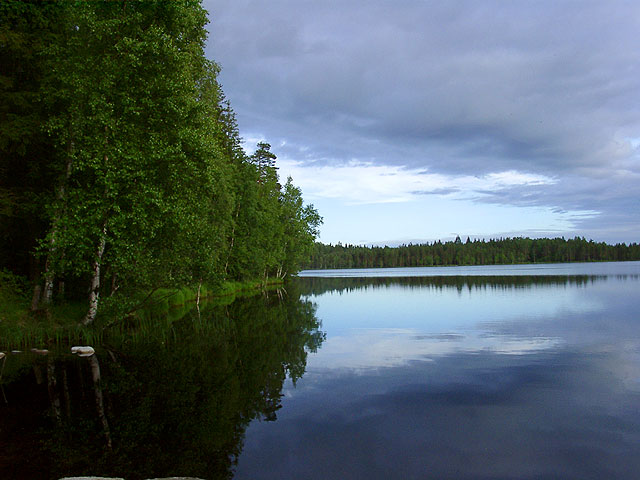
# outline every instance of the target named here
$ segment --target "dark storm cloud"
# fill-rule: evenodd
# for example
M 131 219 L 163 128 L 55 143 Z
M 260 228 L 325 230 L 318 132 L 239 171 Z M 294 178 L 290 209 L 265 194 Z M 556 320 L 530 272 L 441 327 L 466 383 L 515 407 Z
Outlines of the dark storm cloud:
M 562 179 L 553 186 L 499 192 L 491 201 L 525 203 L 571 209 L 575 204 L 586 210 L 615 212 L 640 188 L 640 160 L 636 146 L 640 133 L 640 6 L 637 2 L 542 2 L 320 1 L 219 1 L 204 1 L 212 16 L 208 54 L 223 66 L 221 80 L 238 116 L 243 135 L 263 136 L 279 147 L 276 153 L 309 162 L 342 163 L 353 159 L 428 169 L 433 172 L 479 175 L 510 169 Z M 599 192 L 590 198 L 568 178 Z M 623 190 L 617 193 L 620 177 L 624 177 Z

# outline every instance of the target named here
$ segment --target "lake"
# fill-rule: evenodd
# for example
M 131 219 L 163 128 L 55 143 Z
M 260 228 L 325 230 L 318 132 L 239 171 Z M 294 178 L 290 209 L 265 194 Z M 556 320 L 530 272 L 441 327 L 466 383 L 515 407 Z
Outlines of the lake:
M 106 336 L 91 358 L 72 356 L 67 346 L 51 347 L 49 352 L 6 353 L 0 377 L 0 478 L 49 478 L 90 474 L 138 479 L 177 475 L 245 479 L 394 479 L 574 479 L 636 479 L 640 470 L 640 262 L 613 263 L 313 271 L 304 271 L 287 288 L 231 302 L 151 315 Z M 95 363 L 99 362 L 101 378 L 95 379 Z
M 317 315 L 327 336 L 321 348 L 307 359 L 307 372 L 295 385 L 287 381 L 277 423 L 255 422 L 248 427 L 236 479 L 317 478 L 417 479 L 640 478 L 640 262 L 619 263 L 320 271 L 300 272 L 303 297 L 317 305 Z

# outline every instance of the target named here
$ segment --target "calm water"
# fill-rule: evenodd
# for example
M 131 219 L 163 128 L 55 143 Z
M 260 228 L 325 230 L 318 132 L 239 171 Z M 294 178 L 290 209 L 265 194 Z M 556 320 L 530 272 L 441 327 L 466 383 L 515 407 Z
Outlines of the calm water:
M 395 478 L 508 479 L 550 478 L 640 479 L 640 262 L 624 263 L 490 267 L 302 272 L 300 282 L 305 298 L 317 305 L 317 315 L 327 336 L 319 351 L 308 358 L 306 374 L 294 385 L 286 381 L 277 423 L 255 422 L 248 428 L 236 475 L 236 479 L 317 478 Z
M 215 479 L 230 478 L 242 447 L 245 430 L 252 420 L 274 421 L 280 407 L 284 380 L 299 379 L 304 372 L 308 352 L 316 351 L 323 339 L 313 305 L 301 298 L 293 285 L 286 294 L 277 291 L 238 300 L 228 305 L 203 305 L 201 310 L 158 312 L 127 321 L 121 329 L 105 331 L 104 343 L 96 346 L 96 355 L 85 357 L 72 356 L 69 346 L 48 346 L 49 351 L 8 353 L 0 362 L 0 479 L 57 479 L 67 476 L 86 476 L 123 477 L 130 480 L 175 476 L 192 476 Z
M 640 262 L 619 263 L 416 269 L 341 270 L 304 273 L 283 291 L 194 310 L 166 314 L 130 323 L 122 332 L 106 336 L 93 359 L 72 357 L 67 346 L 43 355 L 26 352 L 6 355 L 0 376 L 0 478 L 59 478 L 66 475 L 122 476 L 130 480 L 175 475 L 240 479 L 552 479 L 638 479 L 640 470 Z M 94 379 L 94 361 L 99 361 L 101 380 Z

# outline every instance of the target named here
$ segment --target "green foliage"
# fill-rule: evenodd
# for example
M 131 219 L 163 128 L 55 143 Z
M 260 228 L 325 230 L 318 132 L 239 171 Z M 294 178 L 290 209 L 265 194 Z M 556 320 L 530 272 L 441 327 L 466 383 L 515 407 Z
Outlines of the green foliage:
M 26 279 L 11 273 L 11 272 L 4 270 L 0 270 L 0 298 L 7 300 L 10 299 L 21 303 L 27 301 L 28 291 L 28 283 Z
M 405 245 L 398 247 L 372 247 L 349 245 L 326 245 L 316 242 L 310 262 L 305 263 L 305 268 L 363 268 L 474 265 L 581 262 L 604 261 L 623 261 L 640 260 L 640 247 L 637 243 L 609 245 L 603 242 L 597 243 L 592 240 L 576 237 L 568 240 L 561 238 L 548 239 L 512 238 L 485 241 L 480 240 L 461 242 L 458 236 L 456 241 L 443 243 L 439 241 L 428 244 Z
M 284 256 L 283 265 L 286 272 L 296 273 L 299 268 L 311 254 L 315 239 L 319 233 L 318 229 L 323 220 L 312 206 L 304 206 L 301 190 L 293 184 L 290 176 L 285 185 L 281 196 L 282 210 L 280 221 L 284 228 Z
M 43 60 L 45 51 L 53 35 L 59 32 L 66 9 L 63 5 L 56 5 L 52 2 L 18 1 L 2 1 L 0 5 L 0 102 L 0 266 L 25 276 L 34 276 L 35 262 L 33 255 L 37 242 L 47 233 L 47 217 L 45 209 L 54 195 L 53 183 L 58 172 L 51 157 L 53 149 L 52 141 L 42 130 L 42 126 L 47 120 L 48 112 L 43 100 L 43 78 L 48 72 Z
M 314 241 L 318 234 L 318 228 L 322 221 L 321 217 L 312 205 L 304 205 L 300 189 L 294 186 L 290 177 L 284 186 L 280 185 L 275 164 L 276 156 L 271 152 L 269 143 L 260 142 L 256 151 L 250 158 L 252 163 L 241 166 L 244 172 L 240 186 L 239 204 L 236 213 L 229 257 L 229 272 L 231 277 L 243 279 L 259 277 L 283 277 L 290 273 L 295 273 L 310 254 Z
M 72 343 L 91 343 L 101 338 L 101 332 L 77 325 L 86 311 L 85 303 L 71 302 L 52 306 L 46 311 L 40 311 L 34 314 L 29 309 L 29 303 L 25 298 L 17 302 L 0 294 L 0 350 L 7 350 L 29 348 L 44 348 L 49 349 Z
M 66 282 L 66 297 L 81 298 L 89 288 L 113 302 L 131 303 L 137 292 L 185 285 L 216 284 L 224 280 L 277 277 L 297 269 L 316 233 L 320 218 L 311 206 L 303 207 L 300 192 L 288 182 L 283 191 L 278 181 L 276 159 L 268 143 L 260 143 L 254 155 L 244 154 L 234 114 L 217 80 L 219 66 L 204 57 L 207 17 L 199 1 L 185 0 L 168 2 L 142 1 L 49 2 L 8 0 L 0 4 L 0 59 L 11 68 L 0 74 L 0 234 L 0 266 L 28 277 L 33 285 L 44 281 L 44 304 L 55 282 Z M 177 293 L 171 301 L 180 306 L 189 292 Z

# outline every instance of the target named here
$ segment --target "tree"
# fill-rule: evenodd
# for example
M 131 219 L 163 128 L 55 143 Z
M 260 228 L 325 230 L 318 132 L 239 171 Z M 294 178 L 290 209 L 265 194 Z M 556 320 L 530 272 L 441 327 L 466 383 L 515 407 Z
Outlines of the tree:
M 0 264 L 13 271 L 29 276 L 34 283 L 38 280 L 40 265 L 35 253 L 37 240 L 45 235 L 49 218 L 45 208 L 54 200 L 56 179 L 61 173 L 58 162 L 53 161 L 52 152 L 56 150 L 53 140 L 44 134 L 42 128 L 50 113 L 43 99 L 43 77 L 48 71 L 45 51 L 51 43 L 55 43 L 64 32 L 65 19 L 68 15 L 68 5 L 49 2 L 8 0 L 0 3 L 0 240 Z
M 147 284 L 160 270 L 176 272 L 167 266 L 176 266 L 189 257 L 175 254 L 185 251 L 180 242 L 187 242 L 189 228 L 205 224 L 193 220 L 199 205 L 194 202 L 211 185 L 212 173 L 199 137 L 197 84 L 206 66 L 203 54 L 206 16 L 196 2 L 103 2 L 76 3 L 67 26 L 71 33 L 51 48 L 51 74 L 47 80 L 47 98 L 51 104 L 59 105 L 59 114 L 51 117 L 48 128 L 62 151 L 66 149 L 67 193 L 54 205 L 49 233 L 44 243 L 49 245 L 47 278 L 69 272 L 76 276 L 88 276 L 90 285 L 90 309 L 84 323 L 90 323 L 95 317 L 104 265 L 108 265 L 111 275 L 134 284 Z M 170 261 L 169 265 L 159 266 L 159 261 Z
M 280 221 L 284 226 L 284 250 L 281 262 L 279 276 L 289 273 L 294 273 L 310 254 L 319 231 L 319 227 L 322 223 L 322 218 L 312 205 L 304 205 L 301 189 L 293 185 L 292 178 L 288 177 L 280 197 L 281 205 L 281 214 Z
M 261 141 L 252 157 L 243 152 L 235 116 L 217 80 L 219 67 L 204 57 L 207 17 L 199 1 L 135 1 L 49 2 L 9 0 L 0 4 L 0 12 L 8 21 L 0 23 L 0 58 L 14 68 L 0 77 L 0 92 L 5 100 L 0 107 L 0 174 L 0 229 L 9 240 L 0 246 L 1 265 L 23 272 L 31 265 L 33 282 L 38 284 L 33 297 L 45 306 L 53 299 L 55 282 L 72 281 L 74 296 L 89 288 L 89 309 L 84 323 L 91 323 L 96 316 L 100 294 L 215 281 L 225 278 L 265 277 L 282 272 L 291 235 L 314 232 L 299 225 L 286 229 L 284 218 L 316 222 L 316 217 L 298 212 L 293 202 L 283 214 L 283 200 L 293 201 L 292 192 L 283 197 L 270 144 Z M 13 260 L 15 246 L 22 258 Z M 288 259 L 287 269 L 295 270 Z
M 273 182 L 277 183 L 278 177 L 277 178 L 276 155 L 270 151 L 271 145 L 265 142 L 259 142 L 257 145 L 257 149 L 250 159 L 253 164 L 257 166 L 260 180 L 261 183 Z

